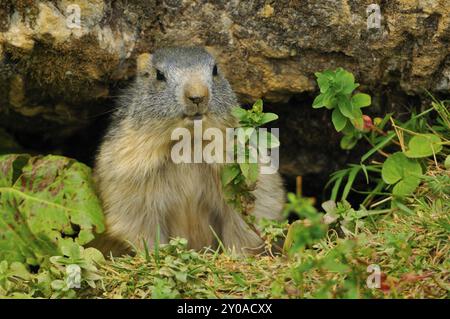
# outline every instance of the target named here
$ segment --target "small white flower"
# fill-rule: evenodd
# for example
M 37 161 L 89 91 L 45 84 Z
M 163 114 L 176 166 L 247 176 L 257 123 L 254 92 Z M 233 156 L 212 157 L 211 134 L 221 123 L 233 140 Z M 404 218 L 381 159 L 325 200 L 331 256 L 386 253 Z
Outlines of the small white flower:
M 66 275 L 67 273 L 66 281 L 67 287 L 71 289 L 72 288 L 80 288 L 81 286 L 81 269 L 79 265 L 73 264 L 71 264 L 66 267 Z

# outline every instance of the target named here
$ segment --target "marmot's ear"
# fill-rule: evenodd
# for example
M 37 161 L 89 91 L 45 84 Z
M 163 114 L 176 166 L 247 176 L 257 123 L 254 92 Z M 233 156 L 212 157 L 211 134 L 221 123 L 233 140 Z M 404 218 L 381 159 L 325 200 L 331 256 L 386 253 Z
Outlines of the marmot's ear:
M 214 47 L 210 46 L 205 46 L 204 48 L 209 54 L 213 56 L 213 58 L 217 57 L 219 54 L 218 50 Z
M 140 76 L 148 77 L 151 73 L 152 69 L 152 55 L 149 53 L 141 53 L 137 58 L 137 64 L 136 62 L 137 68 L 137 75 Z

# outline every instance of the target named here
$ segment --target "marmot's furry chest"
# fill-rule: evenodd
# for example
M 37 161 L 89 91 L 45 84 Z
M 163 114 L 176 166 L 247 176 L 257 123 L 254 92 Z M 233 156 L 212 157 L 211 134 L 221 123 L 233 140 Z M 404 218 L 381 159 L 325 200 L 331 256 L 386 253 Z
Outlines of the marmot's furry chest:
M 129 127 L 128 122 L 123 122 L 120 133 L 103 144 L 99 154 L 95 173 L 101 198 L 105 209 L 108 233 L 113 237 L 126 238 L 133 242 L 141 242 L 140 236 L 152 241 L 155 238 L 147 238 L 146 234 L 155 234 L 155 227 L 159 227 L 161 232 L 166 237 L 161 240 L 166 241 L 173 237 L 182 237 L 188 239 L 189 246 L 197 249 L 214 244 L 215 239 L 211 227 L 220 235 L 220 227 L 216 226 L 220 223 L 219 216 L 225 205 L 220 180 L 220 170 L 221 164 L 192 163 L 184 164 L 176 164 L 171 161 L 170 156 L 171 144 L 166 142 L 170 137 L 165 138 L 155 133 L 144 134 Z
M 142 204 L 146 206 L 145 211 L 150 207 L 154 207 L 158 210 L 166 212 L 163 224 L 166 228 L 169 237 L 180 237 L 188 239 L 189 247 L 197 249 L 214 244 L 215 239 L 210 227 L 214 229 L 216 233 L 220 233 L 219 224 L 219 213 L 225 204 L 220 183 L 220 179 L 219 170 L 217 165 L 204 164 L 175 164 L 169 163 L 159 170 L 158 173 L 148 179 L 143 193 L 154 192 L 153 196 L 147 196 L 147 200 Z M 152 213 L 153 209 L 147 212 Z

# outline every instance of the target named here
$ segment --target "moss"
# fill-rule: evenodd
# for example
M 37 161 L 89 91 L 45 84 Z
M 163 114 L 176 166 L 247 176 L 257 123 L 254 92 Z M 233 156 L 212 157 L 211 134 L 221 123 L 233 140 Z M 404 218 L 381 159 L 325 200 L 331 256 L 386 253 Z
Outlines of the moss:
M 118 63 L 119 58 L 99 48 L 97 39 L 92 36 L 85 36 L 64 44 L 56 45 L 48 41 L 37 42 L 32 53 L 29 57 L 24 58 L 24 53 L 16 48 L 6 48 L 5 52 L 9 52 L 13 59 L 18 59 L 17 68 L 20 73 L 25 75 L 26 79 L 27 91 L 39 102 L 49 99 L 56 99 L 70 102 L 76 104 L 92 99 L 96 91 L 99 96 L 106 87 L 102 83 L 106 81 Z
M 36 0 L 3 0 L 0 9 L 0 32 L 8 30 L 8 17 L 12 15 L 15 12 L 17 12 L 23 16 L 24 18 L 26 14 L 32 23 L 39 12 Z
M 28 10 L 30 9 L 37 6 L 37 1 L 33 0 L 9 0 L 9 1 L 19 12 L 24 13 L 25 13 L 28 8 Z

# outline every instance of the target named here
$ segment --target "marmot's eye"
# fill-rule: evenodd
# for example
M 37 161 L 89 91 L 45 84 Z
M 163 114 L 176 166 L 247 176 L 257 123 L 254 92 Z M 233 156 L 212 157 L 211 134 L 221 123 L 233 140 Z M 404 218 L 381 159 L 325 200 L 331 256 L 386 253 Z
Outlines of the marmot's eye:
M 218 74 L 218 72 L 217 65 L 214 65 L 213 70 L 212 72 L 213 76 L 217 76 Z
M 156 70 L 156 79 L 159 81 L 165 81 L 166 79 L 164 75 L 160 70 Z

